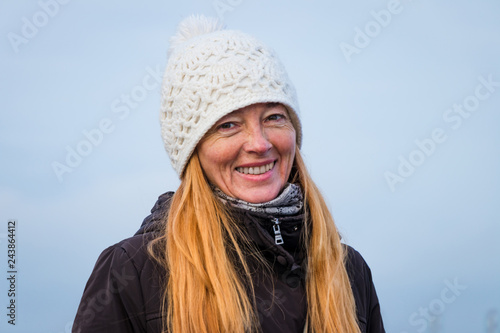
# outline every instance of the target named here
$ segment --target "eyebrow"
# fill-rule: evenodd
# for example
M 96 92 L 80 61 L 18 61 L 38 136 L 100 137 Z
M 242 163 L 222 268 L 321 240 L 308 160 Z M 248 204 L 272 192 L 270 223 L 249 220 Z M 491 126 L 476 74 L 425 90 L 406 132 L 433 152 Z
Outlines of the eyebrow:
M 225 118 L 232 116 L 236 116 L 244 111 L 240 108 L 229 113 L 220 118 L 214 125 L 215 127 L 215 125 L 223 123 L 225 120 Z M 287 107 L 278 102 L 265 102 L 267 103 L 262 103 L 266 105 L 266 110 L 269 109 L 282 105 L 288 113 Z
M 269 108 L 271 108 L 281 105 L 281 103 L 275 102 L 268 102 L 267 104 L 266 102 L 266 107 Z
M 218 124 L 225 121 L 226 118 L 237 115 L 243 112 L 241 111 L 243 110 L 239 109 L 234 111 L 233 111 L 225 115 L 218 120 L 214 125 Z

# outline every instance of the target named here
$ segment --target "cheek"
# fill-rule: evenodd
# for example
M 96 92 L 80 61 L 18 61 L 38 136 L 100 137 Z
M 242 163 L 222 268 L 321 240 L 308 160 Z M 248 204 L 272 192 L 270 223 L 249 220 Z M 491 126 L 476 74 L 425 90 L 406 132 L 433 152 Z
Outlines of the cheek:
M 212 142 L 208 141 L 203 144 L 200 148 L 199 152 L 200 160 L 202 167 L 207 175 L 209 179 L 213 180 L 217 175 L 216 174 L 228 168 L 234 159 L 234 149 L 230 143 L 226 142 L 219 142 L 216 140 Z
M 285 133 L 280 133 L 280 135 L 277 135 L 274 141 L 275 141 L 275 145 L 278 150 L 278 151 L 282 156 L 284 158 L 290 158 L 293 160 L 295 154 L 296 142 L 296 137 L 295 132 L 294 130 L 290 130 Z

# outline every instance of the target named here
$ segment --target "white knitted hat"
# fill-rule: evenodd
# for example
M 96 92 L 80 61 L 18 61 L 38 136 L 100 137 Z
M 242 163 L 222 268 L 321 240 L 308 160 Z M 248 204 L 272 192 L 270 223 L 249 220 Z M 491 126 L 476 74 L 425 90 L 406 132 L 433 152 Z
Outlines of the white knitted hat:
M 188 161 L 197 144 L 205 134 L 219 119 L 233 111 L 256 103 L 275 102 L 283 104 L 288 110 L 297 135 L 297 143 L 300 148 L 302 135 L 300 121 L 298 117 L 298 105 L 295 90 L 276 54 L 269 48 L 251 36 L 238 31 L 223 30 L 217 20 L 201 16 L 191 16 L 180 23 L 177 34 L 170 39 L 169 57 L 163 80 L 160 119 L 162 136 L 166 150 L 177 173 L 181 176 Z

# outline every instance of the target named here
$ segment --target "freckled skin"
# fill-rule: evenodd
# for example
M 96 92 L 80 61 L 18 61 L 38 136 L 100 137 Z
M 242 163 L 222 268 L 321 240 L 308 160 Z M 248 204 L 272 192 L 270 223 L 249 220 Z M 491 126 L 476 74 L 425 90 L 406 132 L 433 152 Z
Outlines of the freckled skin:
M 286 109 L 283 105 L 274 103 L 260 103 L 251 105 L 235 111 L 220 119 L 204 137 L 197 146 L 197 150 L 203 170 L 209 181 L 228 195 L 252 203 L 261 203 L 275 199 L 287 182 L 294 161 L 296 144 L 296 133 Z M 264 165 L 275 161 L 273 168 L 263 174 L 257 175 L 245 174 L 237 170 L 238 167 L 251 167 Z

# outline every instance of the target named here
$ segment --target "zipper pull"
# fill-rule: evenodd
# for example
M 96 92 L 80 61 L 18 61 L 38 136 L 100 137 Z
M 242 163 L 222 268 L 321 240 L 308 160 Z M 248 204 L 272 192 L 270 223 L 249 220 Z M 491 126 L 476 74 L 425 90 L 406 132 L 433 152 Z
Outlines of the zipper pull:
M 278 218 L 274 218 L 273 221 L 274 222 L 273 229 L 275 236 L 275 243 L 276 245 L 280 245 L 284 243 L 281 233 L 280 228 L 280 220 L 279 222 Z

